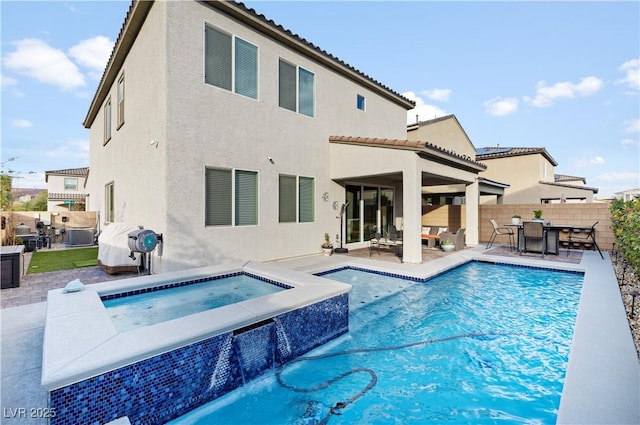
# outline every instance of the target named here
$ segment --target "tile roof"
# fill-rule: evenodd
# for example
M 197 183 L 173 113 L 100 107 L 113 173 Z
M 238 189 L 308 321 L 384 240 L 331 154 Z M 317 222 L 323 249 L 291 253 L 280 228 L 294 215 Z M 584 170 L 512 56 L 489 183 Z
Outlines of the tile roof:
M 75 200 L 84 199 L 89 195 L 82 193 L 49 193 L 47 199 L 50 200 Z
M 584 177 L 573 176 L 558 174 L 554 174 L 554 178 L 555 182 L 565 182 L 578 181 L 582 181 L 585 185 L 586 183 L 586 178 Z
M 67 176 L 86 177 L 89 172 L 89 167 L 85 167 L 81 168 L 63 169 L 57 170 L 53 170 L 45 171 L 45 182 L 48 182 L 48 178 L 50 175 L 61 176 Z
M 317 60 L 321 63 L 353 80 L 369 85 L 370 89 L 376 91 L 409 110 L 415 107 L 415 102 L 393 90 L 301 37 L 239 2 L 233 1 L 203 1 L 199 1 L 216 8 L 269 37 L 288 44 L 295 50 L 302 54 Z M 132 0 L 101 78 L 83 123 L 86 129 L 90 127 L 97 114 L 101 104 L 121 67 L 154 2 L 141 0 Z
M 568 188 L 575 189 L 586 190 L 590 191 L 594 193 L 598 193 L 599 188 L 580 185 L 574 185 L 558 182 L 539 181 L 540 184 L 552 186 Z
M 476 158 L 478 160 L 485 160 L 499 158 L 519 156 L 527 155 L 540 154 L 547 158 L 552 165 L 557 166 L 558 164 L 544 147 L 502 147 L 498 146 L 496 147 L 490 147 L 478 148 Z
M 419 152 L 432 151 L 452 157 L 466 162 L 482 169 L 486 169 L 485 165 L 476 161 L 468 156 L 460 155 L 425 141 L 421 141 L 394 139 L 369 138 L 349 136 L 339 136 L 333 135 L 329 137 L 329 142 L 334 143 L 340 143 L 364 146 L 388 148 L 403 150 L 409 150 Z

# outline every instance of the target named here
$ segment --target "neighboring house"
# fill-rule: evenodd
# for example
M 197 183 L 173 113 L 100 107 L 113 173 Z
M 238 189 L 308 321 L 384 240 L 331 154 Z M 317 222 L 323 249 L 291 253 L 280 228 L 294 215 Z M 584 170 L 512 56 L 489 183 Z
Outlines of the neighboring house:
M 48 195 L 48 207 L 47 211 L 53 212 L 58 211 L 85 211 L 86 199 L 88 195 L 85 185 L 89 172 L 89 167 L 66 169 L 45 171 L 45 182 L 47 183 Z
M 363 73 L 239 3 L 213 1 L 150 2 L 133 1 L 83 125 L 90 130 L 91 175 L 86 184 L 90 195 L 87 210 L 97 211 L 103 226 L 113 222 L 130 222 L 163 234 L 162 257 L 157 249 L 153 258 L 154 273 L 223 262 L 234 258 L 267 261 L 319 253 L 325 234 L 336 235 L 344 232 L 344 245 L 350 249 L 366 247 L 374 229 L 385 230 L 394 223 L 403 233 L 405 262 L 421 262 L 421 199 L 423 186 L 454 182 L 464 186 L 470 212 L 466 216 L 467 244 L 477 244 L 478 173 L 486 168 L 471 156 L 454 153 L 430 143 L 406 140 L 406 115 L 414 103 Z M 344 217 L 339 213 L 347 201 Z
M 453 154 L 472 160 L 476 158 L 476 148 L 454 114 L 424 121 L 419 121 L 407 126 L 407 139 L 412 140 L 420 140 L 430 142 L 439 146 L 445 147 Z M 465 191 L 465 184 L 444 182 L 446 184 L 426 186 L 423 187 L 423 199 L 425 205 L 466 204 Z M 483 173 L 478 177 L 480 196 L 490 196 L 497 197 L 500 204 L 506 188 L 510 185 L 486 179 Z
M 625 201 L 630 201 L 640 197 L 640 188 L 635 188 L 637 189 L 630 189 L 623 191 L 617 192 L 614 194 L 616 199 L 621 199 Z
M 505 183 L 510 186 L 505 192 L 501 203 L 510 204 L 573 202 L 593 202 L 594 194 L 598 192 L 598 188 L 588 187 L 584 178 L 555 174 L 554 169 L 558 164 L 544 147 L 501 147 L 487 147 L 478 149 L 475 159 L 486 165 L 487 169 L 483 176 L 489 179 Z M 494 201 L 482 200 L 487 203 Z

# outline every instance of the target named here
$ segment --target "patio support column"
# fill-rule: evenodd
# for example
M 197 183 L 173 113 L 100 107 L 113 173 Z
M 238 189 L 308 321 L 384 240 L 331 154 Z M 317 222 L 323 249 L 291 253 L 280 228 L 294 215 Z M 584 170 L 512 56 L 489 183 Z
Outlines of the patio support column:
M 420 170 L 415 167 L 403 170 L 403 262 L 417 264 L 422 263 L 421 225 L 421 216 L 422 212 L 421 205 L 421 185 L 422 179 Z
M 479 187 L 479 183 L 477 179 L 473 183 L 466 185 L 465 191 L 466 207 L 466 227 L 465 236 L 467 245 L 474 246 L 478 245 L 479 241 L 479 198 L 480 194 Z

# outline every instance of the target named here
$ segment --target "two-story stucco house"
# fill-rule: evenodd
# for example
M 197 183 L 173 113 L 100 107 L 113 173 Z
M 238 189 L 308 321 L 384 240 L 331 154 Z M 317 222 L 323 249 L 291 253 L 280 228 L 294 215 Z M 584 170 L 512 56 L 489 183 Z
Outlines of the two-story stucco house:
M 161 257 L 154 253 L 154 271 L 165 271 L 223 262 L 233 258 L 267 261 L 319 253 L 324 233 L 330 233 L 332 242 L 342 229 L 346 248 L 367 247 L 372 227 L 383 230 L 393 223 L 403 232 L 404 262 L 421 262 L 421 187 L 447 180 L 462 183 L 476 213 L 467 215 L 467 244 L 477 243 L 477 174 L 485 167 L 470 158 L 426 142 L 406 140 L 406 114 L 414 103 L 326 52 L 239 3 L 212 1 L 154 2 L 133 1 L 83 124 L 90 129 L 91 174 L 87 185 L 90 194 L 88 210 L 99 211 L 100 223 L 123 222 L 138 224 L 163 234 L 164 244 Z M 340 219 L 341 206 L 348 202 L 344 216 Z
M 483 177 L 509 184 L 501 201 L 506 204 L 526 204 L 562 202 L 593 202 L 593 196 L 599 189 L 586 186 L 586 178 L 555 174 L 554 169 L 558 164 L 544 147 L 497 147 L 478 148 L 476 159 L 488 167 Z
M 89 172 L 88 166 L 82 168 L 51 170 L 45 172 L 45 181 L 47 185 L 48 194 L 47 198 L 48 207 L 48 211 L 52 212 L 59 211 L 85 211 L 87 192 L 85 185 Z

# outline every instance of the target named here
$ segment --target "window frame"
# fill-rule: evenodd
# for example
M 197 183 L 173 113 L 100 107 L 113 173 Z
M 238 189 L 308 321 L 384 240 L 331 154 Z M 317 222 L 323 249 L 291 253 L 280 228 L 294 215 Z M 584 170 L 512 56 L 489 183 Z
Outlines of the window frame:
M 116 130 L 123 126 L 125 121 L 124 117 L 125 107 L 125 77 L 124 72 L 118 80 L 117 87 L 117 126 Z
M 316 182 L 315 177 L 297 175 L 282 173 L 278 175 L 278 224 L 297 223 L 314 223 L 316 210 L 315 200 Z M 283 187 L 281 179 L 283 178 L 293 180 L 294 184 L 292 185 L 294 193 L 283 194 L 281 190 Z M 310 196 L 306 199 L 303 196 L 303 189 L 301 181 L 309 180 L 311 184 Z M 304 218 L 301 213 L 304 209 L 310 209 L 311 219 Z M 294 205 L 283 205 L 283 198 L 284 194 L 288 197 L 287 201 L 291 202 Z M 309 201 L 310 206 L 302 205 L 305 200 Z M 282 211 L 284 206 L 288 210 Z M 283 221 L 282 216 L 287 216 Z
M 106 101 L 104 107 L 104 133 L 103 146 L 107 144 L 111 140 L 112 136 L 112 109 L 111 96 L 109 96 Z
M 114 181 L 109 181 L 105 186 L 105 212 L 104 219 L 105 223 L 111 223 L 115 221 L 115 185 Z
M 64 177 L 64 189 L 70 191 L 77 191 L 78 189 L 78 178 L 70 177 Z M 73 187 L 69 184 L 68 183 L 74 182 Z
M 279 57 L 278 66 L 278 106 L 282 108 L 310 118 L 315 118 L 316 114 L 316 74 L 312 71 L 302 66 L 296 64 L 282 57 Z M 295 110 L 284 103 L 282 88 L 286 86 L 288 88 L 293 86 L 294 94 L 294 98 Z M 282 64 L 294 68 L 295 72 L 294 82 L 282 79 L 290 76 L 282 74 Z M 312 80 L 309 93 L 302 93 L 303 87 L 302 81 L 304 75 L 311 76 Z M 302 102 L 308 94 L 311 98 L 310 113 L 307 112 Z M 286 85 L 282 83 L 287 83 Z
M 236 227 L 259 226 L 260 199 L 260 174 L 257 170 L 253 170 L 210 166 L 205 166 L 205 200 L 204 223 L 205 227 Z M 209 187 L 208 174 L 210 170 L 229 173 L 229 188 L 218 189 L 217 192 L 223 192 L 223 196 L 228 196 L 229 213 L 228 222 L 220 223 L 214 223 L 211 219 L 213 213 L 209 211 L 210 198 L 210 194 L 213 189 Z M 253 174 L 255 179 L 254 196 L 252 200 L 254 209 L 254 222 L 246 223 L 241 222 L 243 218 L 246 218 L 246 212 L 241 210 L 243 200 L 238 198 L 243 194 L 239 192 L 240 188 L 239 177 L 237 177 L 242 174 Z M 225 205 L 221 202 L 220 205 Z
M 365 96 L 361 95 L 362 94 L 357 94 L 356 104 L 356 108 L 361 111 L 366 111 L 366 100 Z
M 205 85 L 216 87 L 216 88 L 231 92 L 250 99 L 258 100 L 259 94 L 259 69 L 260 65 L 259 60 L 259 46 L 243 38 L 222 29 L 214 25 L 205 22 L 204 41 L 204 50 L 203 72 Z M 229 61 L 230 68 L 229 73 L 230 82 L 229 87 L 216 84 L 212 81 L 208 80 L 208 65 L 207 54 L 209 50 L 208 45 L 207 30 L 214 31 L 224 36 L 228 36 L 230 40 Z M 255 68 L 253 72 L 255 80 L 255 86 L 249 90 L 255 93 L 247 94 L 246 90 L 241 91 L 237 83 L 239 76 L 247 76 L 246 68 L 238 68 L 238 54 L 239 49 L 238 44 L 243 44 L 255 48 Z M 222 53 L 226 55 L 227 51 Z

